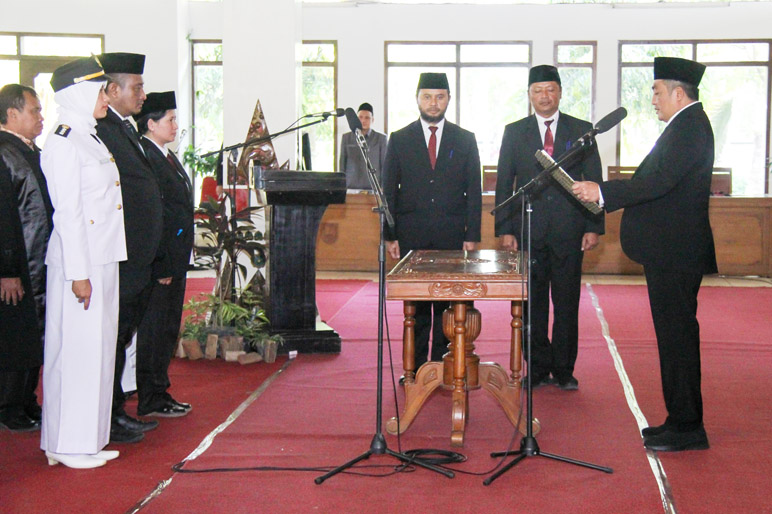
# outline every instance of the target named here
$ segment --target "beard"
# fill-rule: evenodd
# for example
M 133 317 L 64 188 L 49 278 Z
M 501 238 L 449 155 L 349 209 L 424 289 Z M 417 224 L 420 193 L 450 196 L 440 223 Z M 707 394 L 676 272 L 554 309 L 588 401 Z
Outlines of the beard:
M 447 108 L 439 113 L 439 114 L 435 116 L 431 115 L 424 111 L 419 107 L 420 117 L 428 123 L 437 123 L 443 119 L 445 115 Z

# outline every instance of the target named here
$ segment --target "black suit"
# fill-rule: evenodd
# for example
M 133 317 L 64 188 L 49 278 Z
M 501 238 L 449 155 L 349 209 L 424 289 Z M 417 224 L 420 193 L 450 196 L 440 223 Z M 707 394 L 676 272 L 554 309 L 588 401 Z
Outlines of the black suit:
M 43 340 L 45 320 L 46 269 L 45 260 L 48 240 L 51 233 L 53 212 L 46 181 L 41 169 L 39 148 L 30 148 L 16 136 L 7 132 L 0 132 L 0 278 L 19 278 L 22 284 L 24 297 L 15 305 L 0 301 L 0 422 L 11 420 L 26 411 L 39 411 L 35 391 L 38 384 L 40 366 L 43 362 Z
M 581 288 L 582 240 L 585 233 L 604 234 L 604 218 L 590 213 L 558 184 L 550 179 L 543 188 L 537 190 L 532 197 L 531 246 L 531 325 L 532 371 L 536 377 L 551 373 L 561 381 L 572 377 L 578 349 L 578 311 Z M 506 126 L 502 142 L 497 170 L 496 203 L 501 203 L 512 194 L 513 186 L 522 187 L 544 170 L 534 156 L 536 151 L 543 148 L 537 118 L 532 115 Z M 599 182 L 603 179 L 598 148 L 594 145 L 578 154 L 562 167 L 575 179 Z M 592 128 L 591 124 L 560 112 L 554 137 L 554 156 L 556 160 L 581 136 Z M 521 241 L 521 202 L 514 202 L 496 213 L 495 236 L 514 235 L 522 248 L 527 248 L 527 241 Z M 552 293 L 554 318 L 551 344 L 548 335 L 550 288 Z
M 644 266 L 653 320 L 658 344 L 663 391 L 668 414 L 666 424 L 679 431 L 691 431 L 702 425 L 702 408 L 698 321 L 696 317 L 698 292 L 703 274 L 717 273 L 714 244 L 708 213 L 711 177 L 714 163 L 714 139 L 711 125 L 700 103 L 693 103 L 672 119 L 659 138 L 650 154 L 642 161 L 631 180 L 603 182 L 601 191 L 607 212 L 624 208 L 620 236 L 622 248 L 629 257 Z
M 97 121 L 97 133 L 114 157 L 119 171 L 121 183 L 127 252 L 128 259 L 120 263 L 119 274 L 120 279 L 119 296 L 119 325 L 116 358 L 116 372 L 114 382 L 113 415 L 123 414 L 124 397 L 121 385 L 121 379 L 125 363 L 125 347 L 129 345 L 147 307 L 153 283 L 153 262 L 163 256 L 161 241 L 163 232 L 163 208 L 161 191 L 155 174 L 138 140 L 126 127 L 123 121 L 112 109 L 108 109 L 107 117 Z
M 136 372 L 138 396 L 138 413 L 143 414 L 153 411 L 163 406 L 169 398 L 166 392 L 170 385 L 168 369 L 178 338 L 183 307 L 187 273 L 193 241 L 193 219 L 194 209 L 191 183 L 185 170 L 170 150 L 168 154 L 173 163 L 168 160 L 154 143 L 144 137 L 141 141 L 147 157 L 158 179 L 163 196 L 164 236 L 165 258 L 157 263 L 156 277 L 172 277 L 172 284 L 166 285 L 154 282 L 147 310 L 138 328 L 137 341 L 137 365 Z
M 480 242 L 481 194 L 481 172 L 478 148 L 474 134 L 445 120 L 435 167 L 431 167 L 427 146 L 421 122 L 418 120 L 390 135 L 384 169 L 384 192 L 395 221 L 394 231 L 386 226 L 386 240 L 399 242 L 401 257 L 416 249 L 461 249 L 465 241 Z M 417 302 L 415 360 L 417 368 L 427 360 L 429 332 L 434 324 L 431 360 L 441 360 L 448 343 L 442 331 L 442 312 L 449 302 Z M 434 303 L 434 316 L 430 313 Z

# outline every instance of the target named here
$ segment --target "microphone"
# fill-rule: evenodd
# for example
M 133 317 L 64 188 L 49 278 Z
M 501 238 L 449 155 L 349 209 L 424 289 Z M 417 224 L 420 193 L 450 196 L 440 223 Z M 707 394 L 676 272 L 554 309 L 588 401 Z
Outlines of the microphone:
M 606 132 L 621 122 L 627 115 L 627 111 L 624 107 L 620 107 L 605 116 L 595 124 L 594 128 L 579 138 L 572 146 L 584 145 L 591 144 L 594 137 L 598 134 Z
M 309 114 L 304 115 L 303 118 L 317 117 L 321 116 L 322 118 L 326 119 L 331 116 L 335 117 L 339 117 L 344 116 L 345 112 L 343 108 L 337 108 L 335 110 L 317 113 Z
M 620 107 L 608 114 L 596 123 L 595 128 L 596 134 L 608 131 L 622 121 L 627 115 L 627 111 L 624 107 Z
M 345 109 L 345 114 L 350 130 L 354 134 L 358 144 L 361 148 L 368 149 L 368 146 L 365 138 L 362 132 L 362 125 L 359 119 L 357 113 L 350 107 Z
M 359 129 L 361 132 L 362 126 L 361 122 L 359 119 L 357 114 L 354 110 L 350 107 L 345 109 L 344 113 L 346 117 L 350 130 L 356 133 Z

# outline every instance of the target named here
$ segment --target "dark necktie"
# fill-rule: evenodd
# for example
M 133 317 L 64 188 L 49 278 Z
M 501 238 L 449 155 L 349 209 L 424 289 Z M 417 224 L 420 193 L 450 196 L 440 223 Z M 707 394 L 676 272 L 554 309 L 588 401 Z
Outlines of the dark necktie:
M 140 137 L 137 131 L 132 124 L 128 119 L 123 119 L 123 123 L 127 130 L 131 139 L 139 148 L 143 155 L 145 154 L 144 150 L 141 145 L 140 141 Z
M 182 178 L 185 183 L 186 189 L 190 190 L 191 186 L 189 179 L 184 169 L 179 166 L 171 151 L 168 151 L 166 157 L 167 160 L 178 175 Z
M 544 140 L 544 150 L 552 157 L 554 150 L 554 140 L 552 132 L 550 126 L 554 120 L 548 120 L 544 122 L 547 128 L 546 129 Z
M 438 127 L 434 126 L 430 126 L 429 128 L 431 132 L 428 145 L 428 150 L 430 162 L 432 169 L 436 168 L 435 167 L 437 156 L 437 143 L 436 132 Z

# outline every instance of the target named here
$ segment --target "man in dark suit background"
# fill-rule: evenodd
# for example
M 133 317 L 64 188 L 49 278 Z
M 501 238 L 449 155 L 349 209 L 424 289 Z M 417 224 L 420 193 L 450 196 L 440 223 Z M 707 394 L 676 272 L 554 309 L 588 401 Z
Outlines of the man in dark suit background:
M 141 421 L 127 415 L 124 408 L 125 396 L 121 386 L 121 379 L 126 359 L 125 349 L 129 344 L 141 321 L 148 304 L 154 279 L 152 275 L 153 263 L 164 254 L 161 244 L 163 228 L 163 210 L 161 193 L 157 179 L 141 146 L 138 133 L 130 121 L 131 115 L 139 113 L 146 98 L 142 76 L 146 56 L 132 53 L 110 53 L 99 56 L 108 78 L 106 89 L 110 101 L 107 116 L 97 122 L 97 134 L 115 158 L 121 180 L 128 259 L 120 263 L 119 322 L 111 431 L 111 442 L 135 442 L 142 439 L 145 432 L 158 426 L 158 421 Z
M 604 217 L 592 214 L 556 183 L 552 180 L 532 194 L 531 249 L 531 368 L 529 372 L 533 387 L 555 382 L 563 390 L 578 390 L 578 382 L 573 374 L 578 351 L 578 320 L 583 252 L 596 248 L 600 234 L 604 234 Z M 511 196 L 514 186 L 520 188 L 544 170 L 535 157 L 536 151 L 543 148 L 557 160 L 574 141 L 593 128 L 591 124 L 558 111 L 563 87 L 556 67 L 540 64 L 529 71 L 529 99 L 536 113 L 506 126 L 502 142 L 497 170 L 496 203 L 501 203 Z M 506 208 L 496 211 L 495 235 L 499 237 L 502 249 L 518 250 L 521 234 L 521 202 L 513 202 Z M 593 145 L 580 153 L 562 167 L 575 179 L 602 181 L 601 163 L 597 147 Z M 550 292 L 552 297 L 554 317 L 551 343 L 548 334 Z
M 445 73 L 423 73 L 420 77 L 416 95 L 420 116 L 418 120 L 391 134 L 388 143 L 384 168 L 384 193 L 395 220 L 395 229 L 386 228 L 387 252 L 395 259 L 403 257 L 412 249 L 474 250 L 480 240 L 481 208 L 481 172 L 478 148 L 474 134 L 446 121 L 444 116 L 450 100 L 449 85 Z M 431 361 L 440 361 L 449 343 L 442 330 L 442 314 L 449 302 L 417 302 L 415 332 L 415 362 L 417 370 L 429 358 L 429 333 L 432 332 Z
M 625 207 L 620 232 L 621 247 L 631 259 L 643 265 L 659 352 L 661 379 L 668 416 L 664 425 L 643 428 L 644 445 L 651 450 L 672 451 L 709 448 L 708 439 L 703 425 L 699 325 L 697 319 L 697 297 L 703 274 L 717 273 L 714 243 L 708 215 L 710 187 L 714 161 L 714 138 L 711 124 L 698 99 L 698 86 L 705 70 L 705 65 L 686 59 L 659 57 L 654 60 L 653 104 L 659 119 L 668 124 L 652 149 L 629 181 L 581 182 L 574 185 L 574 192 L 581 200 L 598 201 L 610 212 Z
M 30 431 L 40 429 L 41 411 L 35 392 L 43 359 L 43 341 L 45 321 L 46 268 L 45 261 L 47 247 L 53 224 L 53 210 L 45 177 L 40 166 L 40 149 L 33 143 L 43 130 L 41 104 L 34 89 L 17 84 L 9 84 L 0 89 L 0 426 L 13 431 Z

